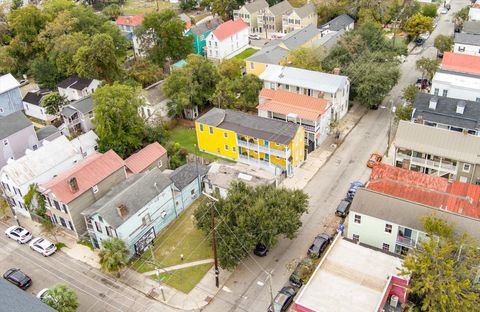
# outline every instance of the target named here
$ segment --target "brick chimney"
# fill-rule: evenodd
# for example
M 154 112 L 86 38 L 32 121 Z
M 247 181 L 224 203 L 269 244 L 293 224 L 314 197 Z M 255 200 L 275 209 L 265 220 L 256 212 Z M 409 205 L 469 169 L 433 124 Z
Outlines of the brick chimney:
M 122 218 L 123 220 L 127 217 L 128 213 L 128 209 L 124 204 L 120 204 L 117 208 L 117 212 L 121 219 Z
M 79 190 L 78 183 L 76 177 L 70 177 L 67 182 L 70 190 L 73 193 L 77 192 Z

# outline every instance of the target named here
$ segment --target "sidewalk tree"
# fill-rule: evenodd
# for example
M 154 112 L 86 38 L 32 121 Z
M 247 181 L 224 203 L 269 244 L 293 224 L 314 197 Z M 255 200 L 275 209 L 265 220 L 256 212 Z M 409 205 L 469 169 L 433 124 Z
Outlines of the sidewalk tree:
M 433 30 L 433 20 L 431 17 L 425 16 L 419 13 L 417 13 L 409 18 L 406 22 L 404 26 L 404 29 L 407 34 L 412 38 L 416 38 L 421 34 L 427 32 L 432 32 Z
M 416 69 L 422 72 L 422 78 L 425 77 L 429 80 L 431 81 L 432 80 L 434 75 L 438 68 L 438 63 L 436 59 L 431 59 L 426 57 L 422 57 L 422 58 L 417 60 L 416 63 Z
M 421 7 L 421 14 L 428 17 L 435 18 L 437 15 L 437 4 L 433 3 L 423 3 Z
M 240 181 L 235 181 L 230 185 L 227 198 L 219 198 L 218 202 L 212 203 L 205 199 L 195 212 L 196 226 L 209 236 L 212 231 L 211 222 L 212 205 L 214 205 L 214 215 L 216 219 L 216 233 L 220 266 L 225 269 L 232 270 L 249 254 L 253 251 L 257 243 L 262 243 L 270 248 L 276 244 L 278 237 L 282 235 L 290 239 L 294 238 L 302 223 L 300 218 L 308 209 L 308 195 L 300 190 L 291 190 L 264 185 L 255 187 L 249 186 Z
M 53 92 L 49 94 L 42 98 L 42 104 L 45 109 L 47 114 L 53 115 L 57 115 L 62 107 L 63 106 L 65 105 L 66 101 L 65 97 L 64 97 L 57 92 Z
M 189 36 L 184 36 L 185 24 L 178 16 L 176 12 L 170 9 L 160 11 L 145 15 L 144 20 L 135 32 L 139 39 L 141 46 L 145 49 L 150 61 L 162 67 L 166 60 L 174 62 L 185 58 L 188 54 L 193 52 L 193 42 Z
M 98 144 L 100 152 L 105 152 L 112 149 L 124 159 L 141 147 L 145 133 L 145 129 L 143 121 L 138 114 L 138 108 L 143 104 L 143 100 L 138 96 L 138 90 L 133 87 L 115 82 L 113 85 L 107 85 L 99 87 L 93 94 L 94 111 L 95 117 L 94 122 L 96 126 L 96 132 L 99 137 Z
M 474 279 L 478 273 L 478 259 L 480 259 L 480 250 L 478 245 L 465 234 L 459 233 L 443 219 L 434 215 L 422 218 L 422 223 L 428 238 L 420 241 L 417 247 L 413 248 L 404 260 L 402 274 L 410 276 L 411 280 L 409 289 L 410 299 L 418 310 L 435 312 L 460 311 L 472 311 L 477 309 L 480 301 L 480 295 L 474 283 Z
M 470 6 L 465 6 L 467 7 L 464 7 L 460 10 L 455 13 L 453 19 L 455 25 L 460 27 L 463 26 L 463 23 L 468 20 L 468 16 L 470 8 Z
M 451 51 L 454 44 L 454 42 L 453 37 L 441 34 L 435 38 L 434 43 L 434 47 L 438 50 L 439 54 L 443 54 L 444 52 Z
M 126 266 L 128 262 L 129 251 L 128 250 L 126 244 L 122 239 L 116 238 L 111 238 L 102 241 L 102 247 L 100 250 L 99 254 L 101 270 L 105 272 L 112 273 L 116 273 L 116 277 L 120 277 L 120 270 Z
M 42 301 L 54 309 L 59 312 L 75 312 L 80 305 L 78 301 L 78 297 L 74 290 L 62 284 L 59 284 L 49 289 L 47 294 Z
M 403 89 L 402 94 L 402 99 L 404 99 L 407 103 L 411 105 L 413 104 L 417 94 L 419 91 L 419 90 L 415 84 L 411 84 L 409 85 Z

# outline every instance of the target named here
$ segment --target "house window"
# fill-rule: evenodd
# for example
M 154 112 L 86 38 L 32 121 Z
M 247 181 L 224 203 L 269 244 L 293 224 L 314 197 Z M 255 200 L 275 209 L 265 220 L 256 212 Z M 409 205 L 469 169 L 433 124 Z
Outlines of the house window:
M 209 133 L 212 134 L 213 134 L 213 127 L 209 127 Z
M 232 152 L 234 152 L 235 153 L 236 151 L 236 147 L 233 146 L 232 148 Z
M 386 224 L 385 227 L 385 232 L 388 233 L 392 233 L 392 225 L 390 224 Z
M 383 251 L 384 251 L 388 252 L 390 249 L 390 248 L 389 244 L 383 243 L 382 247 Z
M 460 52 L 464 52 L 465 51 L 465 47 L 463 46 L 464 47 L 460 46 L 458 48 L 459 53 Z
M 108 227 L 105 227 L 107 236 L 112 237 L 113 235 L 113 230 L 110 226 L 106 226 Z
M 8 139 L 4 139 L 3 142 L 4 146 L 8 146 L 9 144 Z
M 60 217 L 59 217 L 61 225 L 64 227 L 67 227 L 67 224 L 64 218 Z
M 355 213 L 354 219 L 354 223 L 361 224 L 361 216 L 356 214 Z
M 74 229 L 72 222 L 69 220 L 68 223 L 69 228 L 73 231 Z
M 445 98 L 448 94 L 448 90 L 443 90 L 443 94 L 442 94 Z
M 439 94 L 439 90 L 440 89 L 436 88 L 434 90 L 434 95 L 438 95 Z
M 227 152 L 229 149 L 228 145 L 225 144 L 224 147 L 224 148 Z
M 142 225 L 145 225 L 143 226 L 150 224 L 151 222 L 151 218 L 149 213 L 148 213 L 142 217 Z
M 158 167 L 161 168 L 163 164 L 162 160 L 159 160 L 157 164 Z
M 92 190 L 95 195 L 98 191 L 98 185 L 96 185 L 92 187 Z
M 62 203 L 62 210 L 66 213 L 68 213 L 66 205 Z
M 52 205 L 51 201 L 49 197 L 46 197 L 49 207 L 52 207 Z
M 226 132 L 224 132 L 224 138 L 228 138 L 228 133 Z
M 250 62 L 250 68 L 253 69 L 254 69 L 254 62 Z
M 101 233 L 102 233 L 102 228 L 100 223 L 96 221 L 95 220 L 95 224 L 96 230 Z
M 468 172 L 470 171 L 471 165 L 467 163 L 464 163 L 463 166 L 463 172 L 469 173 Z
M 354 242 L 358 242 L 359 240 L 359 235 L 358 234 L 354 234 L 353 233 L 352 238 Z
M 53 200 L 54 204 L 56 209 L 61 211 L 61 208 L 59 202 L 55 200 Z
M 199 128 L 202 133 L 204 129 L 203 127 L 203 124 L 201 124 L 200 123 Z

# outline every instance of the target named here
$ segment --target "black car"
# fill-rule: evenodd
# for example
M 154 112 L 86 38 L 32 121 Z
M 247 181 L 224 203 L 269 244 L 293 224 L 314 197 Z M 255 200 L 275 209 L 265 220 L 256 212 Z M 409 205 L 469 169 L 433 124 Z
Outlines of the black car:
M 288 308 L 292 302 L 294 297 L 296 294 L 296 292 L 294 288 L 287 286 L 281 289 L 274 299 L 273 306 L 271 305 L 269 306 L 268 311 L 271 312 L 282 312 L 287 311 Z
M 313 271 L 314 269 L 314 264 L 312 259 L 307 257 L 307 258 L 302 259 L 297 265 L 295 269 L 290 276 L 289 279 L 290 284 L 298 288 L 300 288 L 308 277 Z
M 20 269 L 13 268 L 11 269 L 10 269 L 4 273 L 3 278 L 20 288 L 24 290 L 31 286 L 32 282 L 31 278 L 21 271 Z
M 335 214 L 340 217 L 346 217 L 349 212 L 350 207 L 351 203 L 351 199 L 347 198 L 344 198 L 339 204 L 336 210 Z
M 352 181 L 349 189 L 347 192 L 346 198 L 351 199 L 349 200 L 353 199 L 353 198 L 355 194 L 358 189 L 359 188 L 364 186 L 362 182 L 358 181 Z
M 255 248 L 254 250 L 254 254 L 260 257 L 263 257 L 267 255 L 268 251 L 267 247 L 263 244 L 262 243 L 258 243 Z
M 415 45 L 418 46 L 422 46 L 425 42 L 426 40 L 422 38 L 417 38 L 415 41 Z
M 310 256 L 319 258 L 323 252 L 329 244 L 331 240 L 331 237 L 327 234 L 323 233 L 315 237 L 314 241 L 310 247 L 308 251 L 308 255 Z

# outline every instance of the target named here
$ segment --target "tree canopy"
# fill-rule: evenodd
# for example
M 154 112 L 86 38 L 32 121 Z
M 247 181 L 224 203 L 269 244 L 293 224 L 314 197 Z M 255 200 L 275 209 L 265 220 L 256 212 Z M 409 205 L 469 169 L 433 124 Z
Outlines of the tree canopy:
M 127 248 L 126 243 L 122 239 L 116 238 L 111 238 L 102 241 L 102 247 L 99 252 L 100 264 L 102 270 L 111 273 L 116 273 L 118 277 L 120 275 L 119 271 L 127 265 L 129 252 Z
M 74 290 L 71 289 L 65 285 L 59 284 L 49 289 L 47 294 L 42 301 L 59 312 L 75 312 L 78 307 L 80 306 L 77 295 Z
M 453 37 L 441 34 L 437 36 L 434 41 L 434 47 L 437 48 L 438 52 L 442 54 L 447 51 L 451 51 L 454 44 L 454 42 Z
M 410 299 L 415 305 L 414 310 L 432 312 L 465 311 L 472 311 L 477 309 L 480 302 L 480 295 L 474 284 L 474 279 L 479 272 L 478 261 L 480 257 L 480 252 L 478 244 L 470 239 L 467 234 L 456 233 L 455 229 L 443 219 L 434 215 L 421 219 L 427 236 L 419 242 L 418 246 L 412 249 L 404 260 L 403 267 L 403 274 L 411 276 L 410 291 Z
M 322 71 L 322 61 L 326 54 L 325 50 L 321 48 L 317 47 L 300 47 L 292 51 L 290 51 L 286 59 L 281 61 L 281 65 L 291 66 L 304 69 L 316 71 Z
M 413 38 L 417 38 L 420 34 L 427 32 L 432 32 L 433 30 L 433 20 L 431 17 L 425 16 L 419 13 L 417 13 L 409 18 L 406 22 L 404 26 L 404 29 L 409 36 Z
M 225 269 L 233 270 L 240 261 L 253 251 L 257 243 L 262 243 L 269 248 L 275 245 L 279 236 L 282 235 L 290 239 L 294 238 L 302 223 L 300 217 L 307 211 L 308 203 L 308 197 L 302 190 L 295 190 L 279 189 L 272 186 L 262 185 L 254 188 L 241 181 L 235 181 L 230 185 L 227 198 L 219 198 L 218 202 L 212 203 L 205 199 L 194 213 L 197 227 L 209 236 L 211 232 L 211 214 L 213 209 L 216 220 L 216 233 L 220 266 Z
M 147 59 L 142 58 L 135 61 L 132 65 L 128 70 L 128 75 L 144 87 L 146 87 L 156 82 L 160 81 L 164 77 L 162 68 L 159 66 L 153 63 Z
M 57 92 L 52 92 L 42 98 L 42 102 L 43 106 L 45 109 L 47 114 L 53 115 L 57 115 L 59 112 L 62 106 L 66 103 L 66 98 L 61 95 Z
M 431 59 L 426 57 L 422 57 L 422 58 L 416 61 L 416 67 L 418 70 L 422 71 L 422 77 L 426 77 L 428 80 L 432 80 L 435 73 L 438 68 L 438 63 L 436 59 Z

